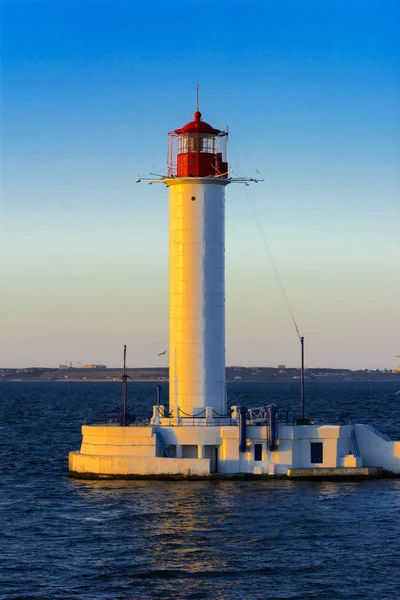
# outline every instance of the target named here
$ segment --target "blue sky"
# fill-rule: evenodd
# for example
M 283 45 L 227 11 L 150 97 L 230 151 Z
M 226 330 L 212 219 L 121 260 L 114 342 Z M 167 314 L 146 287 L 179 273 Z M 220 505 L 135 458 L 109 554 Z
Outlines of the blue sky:
M 258 169 L 266 181 L 248 188 L 234 184 L 227 188 L 227 364 L 265 365 L 298 364 L 298 342 L 248 203 L 256 207 L 301 333 L 306 337 L 308 366 L 363 368 L 394 368 L 400 349 L 400 210 L 399 9 L 394 1 L 343 0 L 183 1 L 11 1 L 2 4 L 2 96 L 1 315 L 0 366 L 57 365 L 67 360 L 119 365 L 124 342 L 128 345 L 129 366 L 167 364 L 156 355 L 168 346 L 168 191 L 162 187 L 134 184 L 137 174 L 166 171 L 167 132 L 189 121 L 195 106 L 195 84 L 200 83 L 200 105 L 204 118 L 216 126 L 229 126 L 228 159 L 235 173 L 253 177 Z

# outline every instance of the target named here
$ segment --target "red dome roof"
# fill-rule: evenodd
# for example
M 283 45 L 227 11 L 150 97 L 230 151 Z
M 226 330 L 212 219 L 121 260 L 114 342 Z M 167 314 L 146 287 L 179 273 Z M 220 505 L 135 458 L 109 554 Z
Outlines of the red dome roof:
M 198 110 L 194 114 L 194 120 L 188 123 L 181 128 L 174 131 L 174 133 L 178 134 L 187 133 L 201 133 L 218 135 L 220 133 L 220 130 L 214 128 L 210 125 L 203 121 L 201 121 L 201 114 Z

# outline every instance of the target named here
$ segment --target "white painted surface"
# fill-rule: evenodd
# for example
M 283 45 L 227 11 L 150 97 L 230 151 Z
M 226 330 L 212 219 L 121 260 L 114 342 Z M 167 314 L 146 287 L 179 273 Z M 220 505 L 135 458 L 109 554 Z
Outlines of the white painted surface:
M 156 457 L 156 440 L 153 434 L 152 427 L 122 427 L 118 425 L 102 426 L 84 426 L 82 428 L 82 441 L 81 450 L 82 454 L 102 456 L 110 455 L 114 456 L 127 455 L 145 457 Z
M 176 416 L 176 407 L 180 407 L 182 417 L 201 413 L 207 406 L 222 414 L 226 412 L 225 383 L 225 187 L 229 181 L 217 179 L 198 178 L 178 179 L 165 180 L 169 188 L 170 204 L 170 330 L 169 353 L 170 375 L 170 408 Z
M 364 424 L 357 424 L 354 426 L 358 447 L 363 460 L 363 465 L 368 466 L 378 466 L 394 473 L 400 473 L 400 441 L 394 441 L 386 439 L 380 432 L 369 426 Z
M 315 468 L 376 466 L 400 474 L 400 442 L 387 440 L 375 430 L 366 425 L 354 425 L 359 452 L 356 456 L 352 434 L 353 426 L 278 426 L 278 444 L 276 450 L 270 451 L 268 447 L 267 430 L 266 426 L 247 426 L 246 452 L 239 452 L 239 429 L 236 425 L 226 426 L 157 427 L 165 442 L 175 451 L 176 459 L 164 458 L 162 446 L 156 442 L 155 427 L 124 427 L 115 426 L 82 426 L 83 435 L 81 453 L 71 453 L 70 466 L 71 471 L 92 473 L 141 475 L 174 474 L 186 475 L 189 467 L 193 475 L 203 474 L 206 460 L 208 470 L 226 474 L 248 473 L 253 474 L 268 474 L 284 475 L 292 468 Z M 323 463 L 311 464 L 311 442 L 323 442 Z M 262 444 L 262 461 L 254 461 L 254 444 Z M 185 461 L 196 461 L 189 466 Z
M 69 456 L 69 471 L 82 474 L 106 475 L 110 476 L 127 475 L 152 476 L 156 475 L 207 476 L 210 474 L 210 461 L 207 459 L 187 459 L 152 457 L 114 456 L 101 456 L 85 455 L 78 452 L 71 452 Z

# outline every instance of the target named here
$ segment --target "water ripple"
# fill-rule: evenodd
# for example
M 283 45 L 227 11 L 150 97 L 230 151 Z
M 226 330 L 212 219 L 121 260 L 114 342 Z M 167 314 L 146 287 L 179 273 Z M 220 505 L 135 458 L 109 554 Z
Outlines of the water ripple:
M 228 481 L 167 482 L 163 481 L 77 481 L 67 478 L 67 452 L 80 446 L 80 425 L 96 405 L 101 413 L 118 403 L 120 388 L 115 384 L 1 383 L 0 390 L 3 417 L 0 426 L 0 472 L 3 490 L 0 500 L 3 526 L 0 531 L 0 598 L 10 600 L 34 599 L 135 600 L 142 598 L 236 600 L 240 599 L 279 600 L 357 600 L 394 599 L 400 596 L 397 577 L 400 554 L 398 542 L 400 531 L 400 480 L 356 482 Z M 342 395 L 342 404 L 351 417 L 373 421 L 388 433 L 400 435 L 399 405 L 390 384 L 325 384 L 309 389 L 308 409 L 330 416 Z M 254 384 L 231 385 L 231 402 L 257 405 L 267 399 L 292 408 L 298 400 L 291 384 Z M 154 384 L 130 384 L 130 397 L 138 416 L 147 414 L 154 395 Z

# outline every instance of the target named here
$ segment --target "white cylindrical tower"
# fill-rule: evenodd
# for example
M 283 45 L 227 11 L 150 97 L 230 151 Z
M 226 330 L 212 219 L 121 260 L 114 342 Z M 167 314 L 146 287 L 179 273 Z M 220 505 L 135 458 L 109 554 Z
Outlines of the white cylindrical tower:
M 225 187 L 228 183 L 225 150 L 227 133 L 215 129 L 201 120 L 201 114 L 196 110 L 194 121 L 170 133 L 169 158 L 169 177 L 164 181 L 169 188 L 170 200 L 170 335 L 169 348 L 170 412 L 175 416 L 216 416 L 226 414 L 225 376 L 225 227 Z

